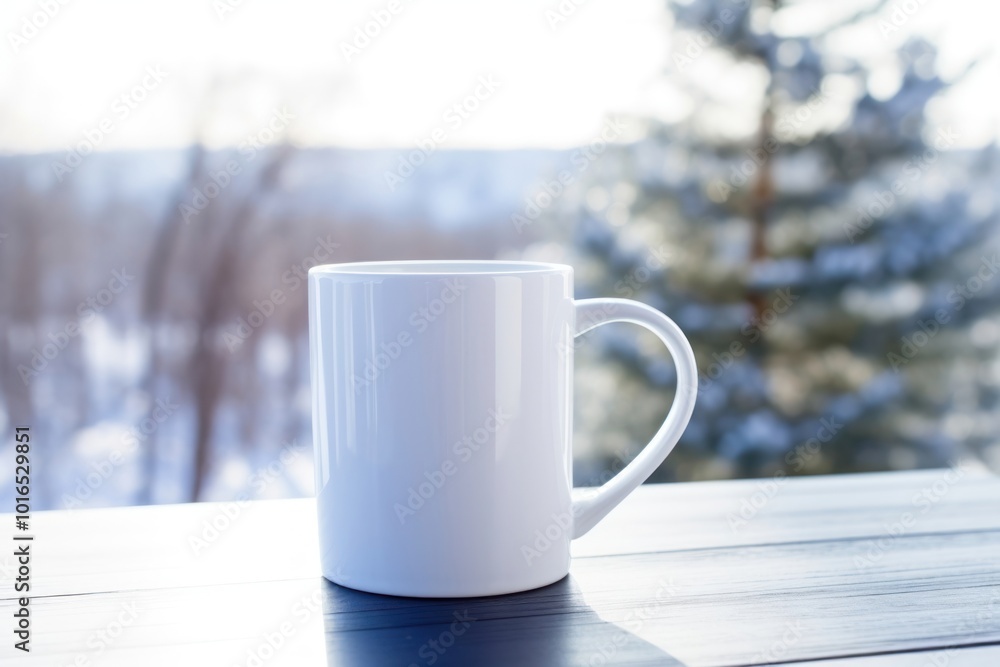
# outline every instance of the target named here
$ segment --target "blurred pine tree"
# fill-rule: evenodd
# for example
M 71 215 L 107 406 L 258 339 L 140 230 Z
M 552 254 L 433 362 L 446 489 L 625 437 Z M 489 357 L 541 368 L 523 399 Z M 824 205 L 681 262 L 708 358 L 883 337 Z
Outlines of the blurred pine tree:
M 670 3 L 675 22 L 670 60 L 658 90 L 676 101 L 666 115 L 633 118 L 627 123 L 640 138 L 607 151 L 546 213 L 544 230 L 571 238 L 571 262 L 577 266 L 578 297 L 602 295 L 638 298 L 670 314 L 692 339 L 701 371 L 698 408 L 682 444 L 656 477 L 664 479 L 840 472 L 947 465 L 975 451 L 996 457 L 1000 291 L 995 240 L 997 168 L 995 148 L 954 151 L 961 128 L 930 126 L 927 104 L 950 84 L 938 76 L 936 47 L 915 37 L 888 57 L 852 58 L 831 47 L 833 41 L 878 35 L 881 4 L 817 28 L 814 21 L 792 20 L 812 5 L 816 17 L 840 10 L 817 0 L 790 4 L 725 0 L 699 0 L 690 4 Z M 655 344 L 638 352 L 625 330 L 605 326 L 580 351 L 619 359 L 613 372 L 578 364 L 578 448 L 586 454 L 611 447 L 623 461 L 635 454 L 655 429 L 672 394 L 673 369 Z M 599 464 L 577 470 L 577 484 L 596 483 L 599 471 L 621 467 L 604 454 Z

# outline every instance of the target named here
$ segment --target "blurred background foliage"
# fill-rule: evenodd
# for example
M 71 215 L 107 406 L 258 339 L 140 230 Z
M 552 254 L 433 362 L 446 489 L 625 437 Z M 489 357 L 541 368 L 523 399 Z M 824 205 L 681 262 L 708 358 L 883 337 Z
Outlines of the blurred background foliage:
M 693 113 L 671 123 L 643 116 L 622 121 L 642 128 L 642 139 L 613 149 L 590 171 L 577 198 L 564 198 L 541 220 L 561 244 L 528 250 L 530 256 L 560 258 L 577 266 L 580 294 L 637 297 L 671 315 L 693 340 L 701 370 L 698 406 L 678 453 L 660 472 L 660 480 L 845 472 L 942 466 L 967 458 L 997 461 L 1000 300 L 996 247 L 998 170 L 996 146 L 954 152 L 958 129 L 928 125 L 927 104 L 954 82 L 939 77 L 936 46 L 922 38 L 908 38 L 888 65 L 899 76 L 895 89 L 875 94 L 872 68 L 857 59 L 824 53 L 824 40 L 869 18 L 888 3 L 878 4 L 829 23 L 820 36 L 775 30 L 775 4 L 722 1 L 671 5 L 681 33 L 665 75 L 691 95 Z M 620 362 L 591 372 L 602 377 L 578 388 L 581 404 L 594 407 L 579 437 L 596 450 L 613 442 L 619 459 L 630 460 L 655 428 L 676 379 L 652 342 L 638 349 L 625 329 L 599 337 L 593 356 Z M 684 74 L 711 51 L 754 84 L 740 110 L 752 132 L 733 137 L 706 120 L 731 103 L 712 80 Z M 611 423 L 601 415 L 601 404 L 614 405 Z
M 312 482 L 304 271 L 318 263 L 372 259 L 519 258 L 567 262 L 576 268 L 577 295 L 637 298 L 671 315 L 692 339 L 701 372 L 698 405 L 685 437 L 652 481 L 909 469 L 976 460 L 999 466 L 1000 286 L 997 274 L 998 154 L 993 135 L 969 143 L 965 125 L 941 121 L 933 106 L 996 59 L 988 51 L 944 67 L 939 42 L 909 25 L 910 15 L 888 2 L 829 3 L 703 0 L 660 7 L 652 39 L 663 46 L 643 94 L 664 104 L 635 104 L 604 117 L 575 145 L 550 148 L 499 138 L 498 145 L 421 148 L 433 132 L 400 146 L 329 147 L 294 133 L 325 94 L 258 85 L 261 76 L 225 73 L 182 95 L 188 116 L 152 120 L 167 127 L 190 125 L 188 146 L 82 151 L 74 140 L 44 152 L 15 148 L 33 124 L 10 108 L 0 169 L 0 428 L 31 423 L 44 457 L 37 493 L 46 508 L 309 494 Z M 582 336 L 577 350 L 575 484 L 600 484 L 634 457 L 657 428 L 674 392 L 674 367 L 652 335 L 613 324 Z M 600 44 L 586 18 L 531 9 L 549 40 L 571 19 L 589 31 L 586 46 Z M 256 110 L 250 132 L 218 146 L 213 131 L 244 107 Z M 95 119 L 80 120 L 84 148 Z M 864 39 L 890 44 L 873 56 Z

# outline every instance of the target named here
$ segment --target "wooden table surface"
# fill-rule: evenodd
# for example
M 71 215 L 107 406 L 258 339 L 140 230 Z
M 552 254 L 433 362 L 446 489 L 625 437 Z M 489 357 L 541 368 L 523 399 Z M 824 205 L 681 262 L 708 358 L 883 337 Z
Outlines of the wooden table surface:
M 1000 479 L 978 471 L 937 471 L 644 486 L 576 544 L 570 577 L 549 587 L 511 596 L 433 601 L 369 595 L 336 586 L 320 578 L 313 500 L 291 500 L 46 512 L 32 517 L 32 652 L 28 656 L 12 648 L 13 548 L 0 557 L 3 665 L 254 666 L 297 665 L 689 665 L 808 664 L 818 667 L 995 667 L 1000 665 Z M 13 526 L 12 515 L 1 516 L 2 526 Z

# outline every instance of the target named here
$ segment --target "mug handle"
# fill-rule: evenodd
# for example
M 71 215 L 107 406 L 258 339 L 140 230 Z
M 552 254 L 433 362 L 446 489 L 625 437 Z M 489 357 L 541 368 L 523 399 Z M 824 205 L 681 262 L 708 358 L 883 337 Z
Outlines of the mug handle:
M 691 346 L 677 325 L 660 311 L 636 301 L 610 298 L 575 300 L 576 326 L 575 337 L 603 324 L 614 322 L 629 322 L 640 325 L 654 333 L 664 342 L 674 361 L 677 378 L 677 389 L 673 403 L 662 425 L 645 448 L 626 467 L 589 497 L 573 501 L 573 539 L 583 536 L 653 473 L 675 446 L 688 423 L 693 411 L 697 394 L 697 365 Z

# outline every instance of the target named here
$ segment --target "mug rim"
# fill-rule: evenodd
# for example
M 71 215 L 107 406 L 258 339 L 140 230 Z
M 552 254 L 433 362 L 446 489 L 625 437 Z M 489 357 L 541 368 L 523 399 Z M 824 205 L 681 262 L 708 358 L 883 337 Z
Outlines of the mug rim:
M 514 260 L 455 260 L 382 260 L 325 264 L 312 267 L 308 272 L 309 276 L 369 276 L 374 277 L 411 276 L 474 276 L 512 275 L 553 272 L 573 272 L 570 265 L 549 262 Z

